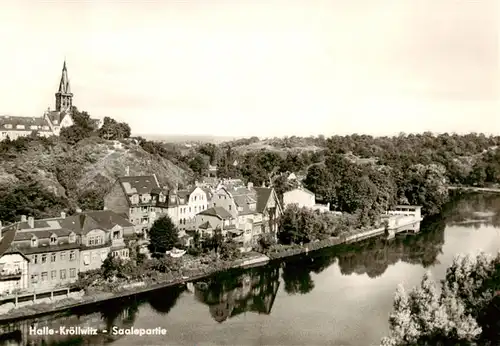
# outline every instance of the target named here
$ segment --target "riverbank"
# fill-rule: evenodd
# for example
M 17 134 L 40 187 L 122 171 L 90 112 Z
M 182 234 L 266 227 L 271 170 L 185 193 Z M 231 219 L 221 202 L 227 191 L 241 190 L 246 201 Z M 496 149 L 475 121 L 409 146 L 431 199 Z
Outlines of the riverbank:
M 183 277 L 178 277 L 171 280 L 146 286 L 143 282 L 132 282 L 126 285 L 118 292 L 93 292 L 92 295 L 82 295 L 77 298 L 68 298 L 48 303 L 42 303 L 29 305 L 14 309 L 0 315 L 0 323 L 5 324 L 28 318 L 32 318 L 63 311 L 70 309 L 122 298 L 155 290 L 184 284 L 202 279 L 223 271 L 240 268 L 245 268 L 264 265 L 268 263 L 270 259 L 268 256 L 258 253 L 257 253 L 224 265 L 206 270 L 188 270 Z
M 488 188 L 484 187 L 480 187 L 462 186 L 449 186 L 448 189 L 453 190 L 461 191 L 478 192 L 485 192 L 496 193 L 500 193 L 500 188 L 492 187 Z
M 167 281 L 147 284 L 142 281 L 131 282 L 126 285 L 121 286 L 121 290 L 114 292 L 107 292 L 97 291 L 75 298 L 68 298 L 53 302 L 47 303 L 34 304 L 12 309 L 12 310 L 0 315 L 0 323 L 3 324 L 63 311 L 81 306 L 90 305 L 156 290 L 159 289 L 184 284 L 206 278 L 217 273 L 233 269 L 255 267 L 266 265 L 271 260 L 276 260 L 311 252 L 338 245 L 355 242 L 385 234 L 385 227 L 375 229 L 361 230 L 350 235 L 332 238 L 301 245 L 292 245 L 288 246 L 282 245 L 274 246 L 263 254 L 259 253 L 253 253 L 235 261 L 231 262 L 221 262 L 218 266 L 202 270 L 198 269 L 191 269 L 183 270 L 182 277 L 176 277 Z M 407 225 L 400 225 L 399 228 L 403 227 Z

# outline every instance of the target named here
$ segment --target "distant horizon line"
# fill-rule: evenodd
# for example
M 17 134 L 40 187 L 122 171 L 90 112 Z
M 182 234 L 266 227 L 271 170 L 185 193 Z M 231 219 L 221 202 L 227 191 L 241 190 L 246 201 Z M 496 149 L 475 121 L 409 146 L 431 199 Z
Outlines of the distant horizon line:
M 304 138 L 314 137 L 315 138 L 322 136 L 326 138 L 336 136 L 353 136 L 351 135 L 378 137 L 397 137 L 401 135 L 409 136 L 410 135 L 422 135 L 429 132 L 431 135 L 436 136 L 447 134 L 452 135 L 457 135 L 461 136 L 473 134 L 479 135 L 483 135 L 487 137 L 491 136 L 493 137 L 500 136 L 500 132 L 498 133 L 478 132 L 474 131 L 464 132 L 440 132 L 434 131 L 410 132 L 399 131 L 401 132 L 389 134 L 380 134 L 358 133 L 355 132 L 347 134 L 343 133 L 306 135 L 298 135 L 294 134 L 286 135 L 261 136 L 257 135 L 237 135 L 233 136 L 229 135 L 195 134 L 187 134 L 171 133 L 167 134 L 149 133 L 133 133 L 131 137 L 144 137 L 167 138 L 206 138 L 231 140 L 246 139 L 256 137 L 260 140 L 278 138 L 280 139 L 293 137 Z

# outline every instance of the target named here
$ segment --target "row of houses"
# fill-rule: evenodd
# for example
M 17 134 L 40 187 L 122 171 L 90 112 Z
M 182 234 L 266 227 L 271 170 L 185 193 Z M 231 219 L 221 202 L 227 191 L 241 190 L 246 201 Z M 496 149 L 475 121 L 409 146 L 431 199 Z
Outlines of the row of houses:
M 7 226 L 0 229 L 0 291 L 0 295 L 11 294 L 15 292 L 31 291 L 38 292 L 59 287 L 65 287 L 78 279 L 78 273 L 100 268 L 103 262 L 110 254 L 127 260 L 130 254 L 127 245 L 127 240 L 134 236 L 135 230 L 133 225 L 126 218 L 111 211 L 104 210 L 79 213 L 68 217 L 62 212 L 59 218 L 41 219 L 36 220 L 32 217 L 22 216 L 21 221 Z
M 225 238 L 239 243 L 241 251 L 251 250 L 262 233 L 270 233 L 275 235 L 278 227 L 277 221 L 283 210 L 274 190 L 266 187 L 254 187 L 251 183 L 244 185 L 241 180 L 209 181 L 198 183 L 187 189 L 170 189 L 161 187 L 155 175 L 147 176 L 127 176 L 118 178 L 105 199 L 105 209 L 101 211 L 87 211 L 68 216 L 63 212 L 58 218 L 39 219 L 23 216 L 19 222 L 0 228 L 0 295 L 24 291 L 42 291 L 67 286 L 78 279 L 78 273 L 100 268 L 103 262 L 110 254 L 127 260 L 131 254 L 127 242 L 141 234 L 147 240 L 147 233 L 154 221 L 163 215 L 168 215 L 179 228 L 180 240 L 187 246 L 191 245 L 197 231 L 202 238 L 213 236 L 216 229 L 220 229 Z
M 126 215 L 129 221 L 134 225 L 136 233 L 147 237 L 147 232 L 157 218 L 163 215 L 168 215 L 179 229 L 181 239 L 185 245 L 191 244 L 195 232 L 199 232 L 201 236 L 212 236 L 216 229 L 220 229 L 225 236 L 239 243 L 246 249 L 250 248 L 262 233 L 275 233 L 278 227 L 277 221 L 282 212 L 282 207 L 273 188 L 265 187 L 255 187 L 252 183 L 244 184 L 240 179 L 224 180 L 219 180 L 211 178 L 198 182 L 186 189 L 162 187 L 154 174 L 149 176 L 126 176 L 118 178 L 104 199 L 105 209 L 117 213 Z

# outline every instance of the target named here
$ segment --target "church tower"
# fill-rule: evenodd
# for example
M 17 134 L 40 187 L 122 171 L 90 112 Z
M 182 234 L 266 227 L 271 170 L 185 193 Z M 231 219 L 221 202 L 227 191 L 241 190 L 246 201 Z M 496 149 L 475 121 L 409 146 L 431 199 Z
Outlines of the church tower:
M 66 65 L 66 61 L 64 61 L 61 78 L 58 92 L 55 94 L 56 102 L 56 112 L 70 112 L 72 107 L 72 100 L 73 94 L 71 93 L 69 80 Z

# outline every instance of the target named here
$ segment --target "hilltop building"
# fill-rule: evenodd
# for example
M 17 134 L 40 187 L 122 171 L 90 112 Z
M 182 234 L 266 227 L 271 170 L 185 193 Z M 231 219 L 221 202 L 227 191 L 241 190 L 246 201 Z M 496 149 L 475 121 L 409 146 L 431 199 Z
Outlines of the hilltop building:
M 22 137 L 28 136 L 34 131 L 40 136 L 47 137 L 55 135 L 59 136 L 61 129 L 73 125 L 72 113 L 73 105 L 73 94 L 71 91 L 66 62 L 64 61 L 58 90 L 55 94 L 55 110 L 47 109 L 41 117 L 30 117 L 18 116 L 0 115 L 0 141 L 9 138 L 12 140 Z M 98 127 L 101 124 L 99 120 L 94 119 Z

